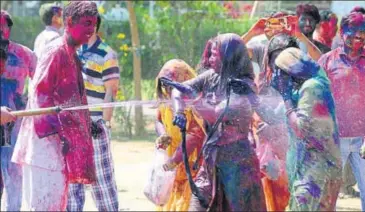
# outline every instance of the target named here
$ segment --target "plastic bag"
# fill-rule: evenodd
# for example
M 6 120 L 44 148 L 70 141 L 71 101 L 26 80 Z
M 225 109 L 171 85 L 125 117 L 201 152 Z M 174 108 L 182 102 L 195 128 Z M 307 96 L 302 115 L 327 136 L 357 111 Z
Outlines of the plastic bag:
M 144 189 L 144 193 L 147 198 L 156 205 L 161 206 L 165 205 L 168 201 L 171 195 L 172 190 L 175 178 L 176 172 L 175 170 L 169 171 L 164 171 L 162 166 L 167 162 L 169 158 L 165 150 L 161 149 L 155 149 L 155 155 L 153 163 L 151 164 L 152 166 L 148 174 L 147 182 Z
M 261 171 L 264 175 L 265 176 L 271 180 L 276 180 L 278 179 L 281 172 L 280 160 L 274 155 L 271 145 L 267 143 L 263 143 L 265 144 L 260 144 L 256 151 L 258 157 L 260 162 L 260 169 Z

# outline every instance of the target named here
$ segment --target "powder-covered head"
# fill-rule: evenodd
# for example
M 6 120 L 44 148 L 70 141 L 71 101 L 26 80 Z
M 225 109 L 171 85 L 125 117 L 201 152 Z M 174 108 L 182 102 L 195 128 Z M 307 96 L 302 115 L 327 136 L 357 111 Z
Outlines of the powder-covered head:
M 350 13 L 355 12 L 361 12 L 359 13 L 365 14 L 365 8 L 360 6 L 355 6 L 350 12 Z
M 340 32 L 346 48 L 352 49 L 353 51 L 357 51 L 362 50 L 365 44 L 365 14 L 364 14 L 360 12 L 353 12 L 343 17 L 341 21 L 341 25 Z
M 318 31 L 317 31 L 321 37 L 331 39 L 336 35 L 337 29 L 337 24 L 338 20 L 337 15 L 330 10 L 322 10 L 321 12 L 320 10 L 320 15 L 321 19 L 318 27 Z
M 219 80 L 216 82 L 219 84 L 217 88 L 221 91 L 225 91 L 227 86 L 228 78 L 232 77 L 240 79 L 247 78 L 254 80 L 254 74 L 252 64 L 248 55 L 248 50 L 240 36 L 236 34 L 232 33 L 224 33 L 208 41 L 203 56 L 202 61 L 205 61 L 207 67 L 215 71 L 219 76 Z
M 12 26 L 13 26 L 13 22 L 11 16 L 7 11 L 3 10 L 1 10 L 0 17 L 0 32 L 2 32 L 3 39 L 8 39 L 10 38 L 10 34 Z
M 62 8 L 59 4 L 55 2 L 56 3 L 48 3 L 42 4 L 39 10 L 39 14 L 41 19 L 43 23 L 47 26 L 55 25 L 57 28 L 61 28 L 63 26 L 62 13 Z
M 317 75 L 318 71 L 320 70 L 320 66 L 311 58 L 305 53 L 299 49 L 297 48 L 288 48 L 284 50 L 276 57 L 275 61 L 275 65 L 282 70 L 287 73 L 292 77 L 304 80 L 311 78 Z
M 182 83 L 183 82 L 191 79 L 195 77 L 196 77 L 195 71 L 184 61 L 180 59 L 171 59 L 164 64 L 159 73 L 156 79 L 156 93 L 158 98 L 161 99 L 169 99 L 170 97 L 171 88 L 164 87 L 160 81 L 159 78 L 164 77 L 176 82 Z
M 299 29 L 300 27 L 302 33 L 308 37 L 312 36 L 317 24 L 320 22 L 320 15 L 318 9 L 315 5 L 309 4 L 299 4 L 296 8 L 296 14 L 298 18 L 299 25 Z
M 82 17 L 88 16 L 97 17 L 98 13 L 97 7 L 96 3 L 89 1 L 70 1 L 65 7 L 63 15 L 64 21 L 66 21 L 67 17 L 71 17 L 72 21 L 75 22 L 76 22 Z
M 266 83 L 271 81 L 273 71 L 269 63 L 273 63 L 272 59 L 272 55 L 276 52 L 279 52 L 291 47 L 299 48 L 299 45 L 297 39 L 285 33 L 281 33 L 281 34 L 276 35 L 272 38 L 270 40 L 267 46 L 266 47 L 264 56 L 263 60 L 264 66 Z
M 248 55 L 248 51 L 240 36 L 236 34 L 232 33 L 227 33 L 219 35 L 215 38 L 219 51 L 221 62 L 221 71 L 218 71 L 221 75 L 224 80 L 229 77 L 233 77 L 238 78 L 247 77 L 251 79 L 254 79 L 253 67 Z
M 63 15 L 64 21 L 66 27 L 66 31 L 70 34 L 76 45 L 80 45 L 88 42 L 89 38 L 94 34 L 98 13 L 97 6 L 94 2 L 86 1 L 72 1 L 65 7 Z

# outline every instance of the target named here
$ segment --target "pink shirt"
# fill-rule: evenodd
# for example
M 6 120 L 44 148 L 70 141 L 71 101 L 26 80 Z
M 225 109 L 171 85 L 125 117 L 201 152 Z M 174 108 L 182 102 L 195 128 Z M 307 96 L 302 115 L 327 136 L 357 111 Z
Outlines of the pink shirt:
M 18 84 L 16 92 L 23 95 L 24 86 L 26 78 L 28 77 L 32 78 L 36 67 L 37 59 L 34 53 L 28 48 L 24 46 L 11 41 L 10 41 L 8 49 L 8 57 L 6 65 L 6 70 L 2 76 L 3 78 L 13 79 L 17 80 Z
M 331 82 L 331 87 L 335 101 L 336 113 L 339 129 L 340 137 L 360 137 L 365 136 L 365 55 L 363 54 L 354 60 L 351 60 L 343 50 L 344 49 L 340 47 L 325 54 L 320 58 L 319 63 L 327 73 L 328 76 Z
M 90 116 L 88 110 L 77 110 L 73 111 L 63 111 L 55 115 L 42 115 L 29 117 L 25 117 L 23 121 L 13 155 L 13 161 L 37 166 L 48 169 L 58 169 L 63 165 L 59 162 L 55 163 L 51 161 L 54 157 L 59 158 L 63 158 L 60 152 L 60 140 L 58 134 L 66 138 L 70 145 L 71 149 L 66 157 L 66 161 L 72 161 L 80 164 L 89 163 L 93 163 L 93 152 L 92 141 L 90 131 Z M 61 37 L 56 40 L 46 47 L 45 52 L 38 61 L 38 64 L 30 88 L 27 109 L 50 107 L 58 105 L 63 107 L 70 106 L 83 105 L 87 104 L 86 97 L 81 71 L 81 65 L 76 56 L 74 49 L 67 44 L 65 37 Z M 76 158 L 69 159 L 76 155 Z M 58 158 L 53 161 L 60 161 Z

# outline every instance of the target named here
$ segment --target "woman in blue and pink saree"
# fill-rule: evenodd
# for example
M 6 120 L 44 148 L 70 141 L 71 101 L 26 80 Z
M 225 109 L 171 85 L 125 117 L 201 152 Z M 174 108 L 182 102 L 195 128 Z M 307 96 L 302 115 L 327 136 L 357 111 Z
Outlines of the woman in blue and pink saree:
M 288 209 L 291 211 L 334 211 L 336 207 L 336 202 L 342 180 L 341 181 L 342 166 L 339 145 L 339 138 L 334 103 L 327 76 L 320 66 L 298 48 L 291 47 L 285 48 L 277 49 L 269 53 L 269 64 L 272 71 L 272 78 L 271 85 L 281 93 L 285 103 L 287 122 L 290 136 L 289 147 L 287 154 L 287 169 L 289 184 L 289 190 L 291 194 Z

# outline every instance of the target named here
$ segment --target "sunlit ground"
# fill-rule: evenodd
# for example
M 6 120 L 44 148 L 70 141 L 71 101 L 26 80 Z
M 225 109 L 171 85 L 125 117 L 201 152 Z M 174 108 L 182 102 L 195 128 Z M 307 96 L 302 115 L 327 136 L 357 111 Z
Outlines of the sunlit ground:
M 144 196 L 143 191 L 144 184 L 146 180 L 146 175 L 148 171 L 150 162 L 153 157 L 153 149 L 154 147 L 152 142 L 146 141 L 120 142 L 113 141 L 112 144 L 115 167 L 118 189 L 118 193 L 120 210 L 131 211 L 150 211 L 155 209 L 154 205 Z M 337 211 L 361 211 L 360 200 L 359 198 L 355 199 L 338 199 L 338 204 Z M 83 211 L 96 211 L 96 208 L 91 196 L 91 192 L 87 190 L 86 197 L 86 203 Z

